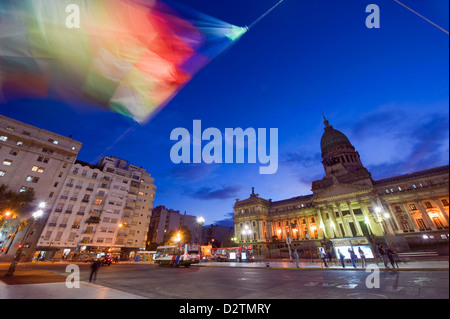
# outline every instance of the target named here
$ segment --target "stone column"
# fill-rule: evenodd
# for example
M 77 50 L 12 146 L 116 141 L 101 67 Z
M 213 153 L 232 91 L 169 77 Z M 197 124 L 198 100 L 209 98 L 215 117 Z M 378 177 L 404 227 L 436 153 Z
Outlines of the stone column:
M 368 227 L 373 235 L 380 236 L 378 228 L 375 223 L 375 222 L 370 214 L 370 213 L 367 207 L 363 202 L 362 200 L 358 200 L 358 202 L 360 206 L 362 211 L 365 218 L 369 223 Z
M 333 222 L 334 226 L 333 231 L 337 238 L 338 237 L 342 238 L 344 237 L 343 234 L 342 234 L 335 217 L 334 209 L 333 209 L 332 205 L 329 205 L 328 207 L 332 222 Z
M 437 229 L 434 224 L 431 220 L 424 206 L 423 205 L 421 200 L 418 200 L 417 202 L 419 206 L 419 208 L 421 212 L 425 222 L 428 226 L 428 228 L 429 228 L 434 231 L 437 230 Z
M 386 227 L 386 229 L 385 230 L 388 235 L 394 235 L 395 233 L 392 228 L 390 222 L 384 215 L 387 214 L 389 220 L 391 217 L 387 212 L 385 209 L 384 205 L 381 202 L 380 198 L 377 196 L 376 195 L 375 200 L 376 202 L 378 207 L 381 209 L 381 217 L 384 222 L 384 224 Z
M 326 230 L 326 226 L 323 220 L 323 218 L 322 213 L 320 208 L 316 208 L 315 210 L 318 217 L 319 223 L 319 229 L 321 225 L 323 225 L 323 229 L 321 230 L 323 234 L 323 238 L 324 237 L 330 238 Z
M 357 236 L 363 236 L 362 230 L 360 225 L 356 218 L 356 215 L 355 217 L 354 212 L 351 206 L 351 202 L 350 201 L 345 204 L 347 204 L 352 217 L 354 223 L 357 231 Z
M 437 198 L 433 198 L 434 202 L 435 201 L 439 208 L 442 214 L 446 220 L 447 222 L 447 227 L 449 224 L 449 217 L 446 213 L 444 208 L 441 203 L 441 201 Z
M 403 209 L 404 209 L 408 219 L 415 232 L 419 232 L 420 231 L 417 226 L 417 225 L 413 219 L 405 203 L 403 202 L 401 202 L 402 207 L 403 205 Z
M 309 226 L 308 216 L 307 215 L 303 216 L 305 217 L 306 225 L 306 229 L 307 229 L 306 233 L 310 235 L 310 239 L 312 237 L 311 234 Z
M 338 212 L 338 213 L 342 222 L 343 227 L 346 234 L 345 238 L 346 237 L 351 237 L 353 236 L 351 230 L 345 222 L 344 217 L 341 210 L 340 205 L 339 203 L 333 203 L 337 206 Z
M 384 206 L 388 209 L 387 210 L 392 218 L 393 222 L 394 220 L 395 225 L 397 228 L 397 230 L 401 230 L 402 229 L 399 223 L 395 214 L 392 209 L 391 205 L 388 203 L 387 202 Z M 394 231 L 395 233 L 395 230 Z

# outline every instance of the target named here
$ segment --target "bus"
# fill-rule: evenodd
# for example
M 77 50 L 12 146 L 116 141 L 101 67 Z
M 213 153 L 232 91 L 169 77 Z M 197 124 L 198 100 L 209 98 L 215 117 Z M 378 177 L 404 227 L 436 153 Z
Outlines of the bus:
M 211 258 L 215 261 L 221 262 L 226 261 L 245 262 L 254 261 L 253 248 L 252 246 L 243 246 L 239 247 L 217 248 L 212 248 L 211 253 Z
M 159 264 L 160 266 L 165 265 L 169 265 L 173 267 L 183 266 L 187 268 L 192 264 L 199 263 L 200 257 L 200 245 L 192 244 L 184 244 L 182 245 L 175 245 L 161 246 L 157 247 L 156 253 L 154 259 L 155 263 Z

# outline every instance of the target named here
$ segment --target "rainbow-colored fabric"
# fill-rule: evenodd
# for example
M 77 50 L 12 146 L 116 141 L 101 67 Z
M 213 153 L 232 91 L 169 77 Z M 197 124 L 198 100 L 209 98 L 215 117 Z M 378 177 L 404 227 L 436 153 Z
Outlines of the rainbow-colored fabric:
M 237 27 L 178 5 L 174 6 L 158 0 L 0 0 L 0 103 L 25 96 L 41 96 L 65 101 L 88 100 L 130 117 L 141 124 L 166 105 L 195 74 L 225 48 L 240 38 L 249 28 Z

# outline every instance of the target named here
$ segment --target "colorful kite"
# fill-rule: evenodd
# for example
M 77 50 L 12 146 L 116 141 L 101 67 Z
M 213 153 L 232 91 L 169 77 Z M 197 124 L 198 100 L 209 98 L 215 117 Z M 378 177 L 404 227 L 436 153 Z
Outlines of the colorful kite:
M 88 100 L 130 117 L 141 124 L 167 104 L 194 75 L 217 55 L 247 32 L 248 28 L 235 26 L 177 5 L 176 8 L 157 0 L 0 0 L 0 100 L 7 101 L 27 94 L 69 101 Z M 79 10 L 79 26 L 76 18 Z

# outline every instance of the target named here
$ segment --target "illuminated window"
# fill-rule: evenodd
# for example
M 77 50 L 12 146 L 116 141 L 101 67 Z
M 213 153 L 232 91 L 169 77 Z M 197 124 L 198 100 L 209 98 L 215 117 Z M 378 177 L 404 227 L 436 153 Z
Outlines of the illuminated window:
M 20 192 L 26 192 L 28 188 L 24 186 L 22 186 L 19 191 Z
M 6 173 L 5 171 L 0 170 L 0 177 L 4 176 Z
M 26 179 L 27 182 L 31 182 L 36 183 L 40 180 L 39 179 L 38 177 L 28 176 Z
M 8 137 L 6 136 L 0 136 L 0 141 L 7 141 L 8 139 Z
M 13 161 L 8 159 L 6 159 L 3 161 L 3 165 L 10 166 L 12 165 Z
M 417 210 L 417 209 L 415 205 L 416 204 L 411 204 L 409 205 L 411 210 Z

